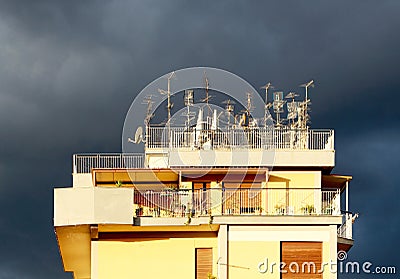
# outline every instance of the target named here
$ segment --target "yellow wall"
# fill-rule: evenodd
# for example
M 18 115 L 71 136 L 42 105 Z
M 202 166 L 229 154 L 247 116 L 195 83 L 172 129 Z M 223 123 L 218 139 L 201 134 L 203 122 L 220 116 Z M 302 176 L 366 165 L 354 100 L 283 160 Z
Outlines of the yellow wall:
M 233 241 L 229 243 L 229 279 L 255 278 L 272 279 L 279 279 L 280 277 L 279 267 L 280 259 L 280 241 L 262 241 L 258 242 L 246 241 Z M 331 245 L 330 242 L 323 242 L 322 258 L 322 262 L 330 263 L 330 249 Z M 323 275 L 324 279 L 335 277 L 335 274 L 331 274 L 329 270 L 329 266 L 326 266 Z M 265 273 L 261 273 L 257 268 L 262 261 L 269 267 L 265 270 Z M 260 265 L 261 270 L 265 269 L 265 265 Z M 273 263 L 277 263 L 275 265 L 271 266 Z
M 317 171 L 300 171 L 302 172 L 295 171 L 293 172 L 271 172 L 266 188 L 275 189 L 268 192 L 267 204 L 264 206 L 268 214 L 279 214 L 280 212 L 279 208 L 284 208 L 285 212 L 291 215 L 303 214 L 306 207 L 312 205 L 318 213 L 320 206 L 321 195 L 319 191 L 297 189 L 299 188 L 320 188 L 321 178 L 321 173 Z M 297 190 L 284 190 L 287 189 L 295 189 Z
M 323 242 L 322 253 L 322 259 L 324 263 L 330 263 L 331 261 L 330 256 L 331 252 L 330 254 L 331 245 L 332 246 L 330 242 Z M 323 278 L 326 279 L 333 278 L 331 277 L 336 275 L 330 272 L 330 265 L 324 267 L 324 269 Z M 337 259 L 332 259 L 333 261 Z M 335 255 L 336 257 L 336 252 Z M 335 244 L 336 246 L 336 243 Z
M 269 183 L 271 186 L 286 187 L 285 180 L 288 182 L 288 186 L 292 188 L 319 188 L 321 184 L 321 171 L 292 171 L 292 172 L 274 171 L 270 172 Z
M 228 255 L 229 273 L 229 279 L 250 278 L 259 278 L 276 279 L 280 278 L 279 266 L 280 260 L 280 241 L 318 241 L 322 242 L 322 262 L 329 263 L 336 260 L 336 230 L 334 226 L 230 226 L 229 233 Z M 325 266 L 323 277 L 325 279 L 333 279 L 337 278 L 337 274 L 330 272 L 329 266 Z M 261 261 L 267 262 L 268 270 L 264 273 L 259 273 L 258 266 Z M 273 272 L 271 272 L 271 266 L 272 262 L 278 264 L 273 267 Z M 265 268 L 264 264 L 261 268 Z M 269 260 L 265 261 L 266 257 Z
M 229 264 L 228 268 L 229 279 L 257 278 L 270 279 L 280 279 L 279 266 L 275 265 L 273 268 L 273 272 L 271 272 L 270 267 L 271 262 L 280 263 L 280 241 L 274 241 L 252 242 L 246 241 L 233 241 L 229 243 Z M 265 258 L 268 258 L 268 270 L 264 273 L 260 273 L 258 270 L 259 263 L 265 261 Z M 264 269 L 264 266 L 260 267 Z
M 195 248 L 213 248 L 213 273 L 216 274 L 217 268 L 216 263 L 218 259 L 217 238 L 173 238 L 169 239 L 145 239 L 130 241 L 92 241 L 92 279 L 105 279 L 116 278 L 120 279 L 149 278 L 161 278 L 166 279 L 171 278 L 195 278 Z

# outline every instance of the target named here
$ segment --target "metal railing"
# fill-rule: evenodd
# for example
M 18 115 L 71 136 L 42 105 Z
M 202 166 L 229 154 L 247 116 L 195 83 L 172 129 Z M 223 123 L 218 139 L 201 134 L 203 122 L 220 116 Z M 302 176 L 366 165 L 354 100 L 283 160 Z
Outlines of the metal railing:
M 73 173 L 90 173 L 93 168 L 144 168 L 144 154 L 129 154 L 131 153 L 121 154 L 116 153 L 114 154 L 77 154 L 73 155 Z
M 149 191 L 141 192 L 135 190 L 134 197 L 134 202 L 136 210 L 136 216 L 173 217 L 212 215 L 319 215 L 340 215 L 340 192 L 337 190 L 322 191 L 318 188 L 297 188 L 289 189 L 273 188 L 223 189 L 214 189 L 184 190 Z
M 146 148 L 163 148 L 176 149 L 180 148 L 203 149 L 233 149 L 237 148 L 260 149 L 284 149 L 295 150 L 299 149 L 318 150 L 334 150 L 334 130 L 309 130 L 311 129 L 269 128 L 258 127 L 250 128 L 234 128 L 219 130 L 198 130 L 194 127 L 189 130 L 183 127 L 170 127 L 170 136 L 168 136 L 168 129 L 163 127 L 147 127 L 146 138 Z
M 171 127 L 170 139 L 168 139 L 167 129 L 160 127 L 148 127 L 146 135 L 146 148 L 156 148 L 177 149 L 181 148 L 198 149 L 236 149 L 285 150 L 334 150 L 334 130 L 309 130 L 287 129 L 265 128 L 232 129 L 226 130 L 206 130 L 196 131 L 194 127 L 190 132 L 180 127 Z M 73 173 L 90 173 L 93 168 L 144 168 L 144 154 L 118 154 L 77 154 L 73 155 Z
M 352 239 L 352 231 L 353 221 L 352 214 L 347 213 L 344 215 L 344 219 L 345 219 L 342 225 L 338 228 L 337 233 L 339 237 L 347 238 L 348 239 Z

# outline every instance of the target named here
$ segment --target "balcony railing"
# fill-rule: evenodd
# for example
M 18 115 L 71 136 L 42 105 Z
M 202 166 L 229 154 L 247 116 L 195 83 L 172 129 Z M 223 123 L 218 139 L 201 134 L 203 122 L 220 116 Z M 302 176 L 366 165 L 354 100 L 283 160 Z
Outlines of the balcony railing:
M 353 216 L 351 213 L 347 213 L 343 216 L 344 220 L 344 221 L 342 225 L 338 228 L 337 232 L 339 237 L 347 238 L 348 239 L 352 239 L 352 232 L 353 220 Z
M 284 150 L 334 150 L 334 130 L 310 130 L 257 128 L 220 130 L 206 130 L 196 131 L 194 127 L 191 132 L 179 127 L 171 127 L 170 132 L 171 136 L 169 141 L 166 128 L 158 127 L 147 127 L 146 148 L 159 148 L 174 149 L 185 148 L 194 150 L 199 149 L 237 149 Z M 110 154 L 75 154 L 73 157 L 73 173 L 90 173 L 93 168 L 142 168 L 146 167 L 144 163 L 144 154 L 121 154 L 114 153 Z
M 90 173 L 93 168 L 144 168 L 144 154 L 121 154 L 115 153 L 117 154 L 77 154 L 73 155 L 73 173 Z
M 340 192 L 337 190 L 322 191 L 318 188 L 295 188 L 291 189 L 269 188 L 256 189 L 252 188 L 248 189 L 227 189 L 174 190 L 160 191 L 149 191 L 143 192 L 135 191 L 134 197 L 135 211 L 136 216 L 171 217 L 175 217 L 211 215 L 213 216 L 220 215 L 340 215 Z
M 201 149 L 234 149 L 238 148 L 255 149 L 264 149 L 268 150 L 273 149 L 302 150 L 334 150 L 334 130 L 328 130 L 292 129 L 284 128 L 280 129 L 259 127 L 242 129 L 243 128 L 233 128 L 221 130 L 198 130 L 194 127 L 189 130 L 183 127 L 170 127 L 170 135 L 168 138 L 168 129 L 164 127 L 147 127 L 147 135 L 146 148 L 159 148 L 176 149 L 180 148 Z

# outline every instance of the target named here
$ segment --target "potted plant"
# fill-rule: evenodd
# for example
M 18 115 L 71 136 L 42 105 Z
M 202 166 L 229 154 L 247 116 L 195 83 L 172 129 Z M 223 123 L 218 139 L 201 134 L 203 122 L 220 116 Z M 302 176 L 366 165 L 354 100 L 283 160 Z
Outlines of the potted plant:
M 143 208 L 144 207 L 140 206 L 135 210 L 135 213 L 137 217 L 142 216 L 143 216 Z
M 303 211 L 304 214 L 312 215 L 311 214 L 315 213 L 315 209 L 314 205 L 310 204 L 308 204 L 301 208 L 302 212 Z
M 275 207 L 276 213 L 279 215 L 285 215 L 286 209 L 286 207 L 282 204 L 277 204 Z

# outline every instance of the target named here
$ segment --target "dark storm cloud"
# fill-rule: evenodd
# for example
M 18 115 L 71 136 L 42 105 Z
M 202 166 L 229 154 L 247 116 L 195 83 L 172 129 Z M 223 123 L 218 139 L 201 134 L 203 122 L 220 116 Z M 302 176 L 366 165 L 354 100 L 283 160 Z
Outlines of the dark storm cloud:
M 353 174 L 351 204 L 362 216 L 355 227 L 356 245 L 351 253 L 352 258 L 371 257 L 379 263 L 390 257 L 394 263 L 400 260 L 399 256 L 382 249 L 397 246 L 399 206 L 394 199 L 398 194 L 394 175 L 397 165 L 400 110 L 396 109 L 399 84 L 398 73 L 400 38 L 397 34 L 400 22 L 398 1 L 334 1 L 305 2 L 225 1 L 0 1 L 0 123 L 1 129 L 0 172 L 1 229 L 0 278 L 71 278 L 63 273 L 52 229 L 52 187 L 70 185 L 71 155 L 78 152 L 118 152 L 124 117 L 135 95 L 152 80 L 172 70 L 192 66 L 210 66 L 225 69 L 241 76 L 257 88 L 271 80 L 277 89 L 301 91 L 299 84 L 314 78 L 317 86 L 311 91 L 314 128 L 336 128 L 337 172 Z

